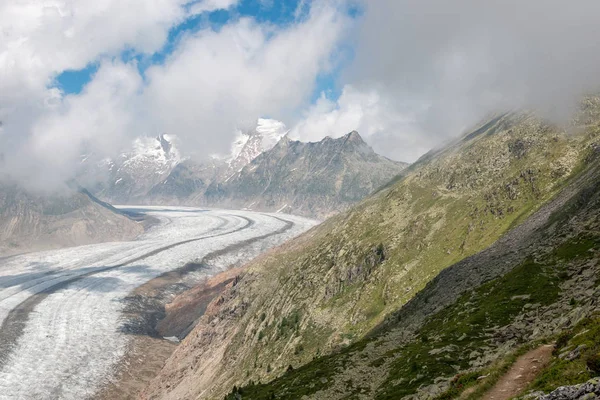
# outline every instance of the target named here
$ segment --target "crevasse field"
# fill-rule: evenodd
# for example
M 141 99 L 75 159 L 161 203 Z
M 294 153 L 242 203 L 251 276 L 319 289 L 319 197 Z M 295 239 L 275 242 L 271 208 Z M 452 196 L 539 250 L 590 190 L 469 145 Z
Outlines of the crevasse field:
M 211 253 L 241 243 L 211 262 L 210 267 L 193 273 L 198 281 L 223 270 L 233 264 L 246 261 L 263 251 L 301 233 L 314 225 L 316 221 L 283 214 L 268 214 L 244 211 L 207 210 L 181 207 L 143 207 L 144 211 L 161 221 L 135 241 L 107 243 L 27 254 L 0 259 L 0 336 L 4 344 L 0 343 L 0 399 L 46 399 L 50 398 L 73 399 L 89 398 L 111 378 L 120 360 L 125 354 L 131 336 L 122 332 L 124 299 L 134 288 L 166 272 L 179 268 L 192 261 L 199 261 Z M 25 317 L 15 314 L 37 294 L 37 300 Z M 20 318 L 22 327 L 16 330 L 9 322 Z M 138 210 L 142 208 L 124 207 Z

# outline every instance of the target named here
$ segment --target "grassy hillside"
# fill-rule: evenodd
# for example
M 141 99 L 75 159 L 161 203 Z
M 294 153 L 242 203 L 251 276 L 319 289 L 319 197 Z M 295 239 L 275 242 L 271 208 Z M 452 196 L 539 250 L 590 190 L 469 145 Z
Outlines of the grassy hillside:
M 426 308 L 424 304 L 439 302 L 443 289 L 452 290 L 453 281 L 443 279 L 428 287 L 413 301 L 419 304 L 400 311 L 372 334 L 335 354 L 317 359 L 295 370 L 291 369 L 268 384 L 251 384 L 231 392 L 229 399 L 237 392 L 244 399 L 296 399 L 306 395 L 317 399 L 356 398 L 395 399 L 415 395 L 419 398 L 449 399 L 454 398 L 479 398 L 522 352 L 543 342 L 556 342 L 553 361 L 531 386 L 531 390 L 551 391 L 561 385 L 582 383 L 600 373 L 597 359 L 600 348 L 600 305 L 597 300 L 600 295 L 600 168 L 598 159 L 574 186 L 573 196 L 550 216 L 549 222 L 528 236 L 523 260 L 510 266 L 508 272 L 463 293 L 451 304 L 427 317 L 420 325 L 410 323 L 414 310 Z M 499 265 L 513 260 L 502 256 L 498 260 L 487 259 L 493 270 L 499 269 Z M 576 356 L 564 356 L 582 349 Z M 473 274 L 477 271 L 471 267 L 468 271 Z
M 442 150 L 430 153 L 410 168 L 405 176 L 346 213 L 332 218 L 293 242 L 251 264 L 238 283 L 218 300 L 215 311 L 207 315 L 180 347 L 148 390 L 147 395 L 168 398 L 197 395 L 206 398 L 221 398 L 235 386 L 245 385 L 244 397 L 270 395 L 271 391 L 287 398 L 299 398 L 300 394 L 319 394 L 316 398 L 340 398 L 348 395 L 348 387 L 356 397 L 375 394 L 381 398 L 391 398 L 384 388 L 407 387 L 406 395 L 439 376 L 463 369 L 466 361 L 453 361 L 453 355 L 463 353 L 457 349 L 439 350 L 440 357 L 450 357 L 441 365 L 427 367 L 427 374 L 416 368 L 430 351 L 449 346 L 444 342 L 470 333 L 457 328 L 439 339 L 434 333 L 441 321 L 430 324 L 431 333 L 418 334 L 419 340 L 410 342 L 417 334 L 409 330 L 394 331 L 389 342 L 376 341 L 368 332 L 392 332 L 391 325 L 418 326 L 426 316 L 439 312 L 459 297 L 462 285 L 478 285 L 520 264 L 523 272 L 535 267 L 540 276 L 548 276 L 547 281 L 529 282 L 545 288 L 549 283 L 558 284 L 546 269 L 548 261 L 527 260 L 523 252 L 516 251 L 547 218 L 549 210 L 539 209 L 582 173 L 600 130 L 596 116 L 597 102 L 591 102 L 577 122 L 577 134 L 567 134 L 526 114 L 502 114 Z M 441 291 L 440 298 L 416 309 L 408 302 L 444 269 L 460 261 L 469 274 L 440 275 L 428 288 L 448 280 L 448 290 Z M 517 226 L 516 232 L 510 240 L 509 260 L 494 261 L 500 267 L 487 271 L 488 263 L 478 264 L 471 256 L 489 247 L 512 228 Z M 491 261 L 503 248 L 495 244 L 488 252 Z M 413 360 L 408 365 L 393 363 L 401 351 L 403 360 Z M 401 308 L 414 311 L 405 318 L 394 313 Z M 535 302 L 554 301 L 551 291 Z M 520 224 L 537 211 L 532 223 L 522 228 Z M 487 315 L 480 316 L 471 324 L 488 322 Z M 413 347 L 399 349 L 399 343 L 418 343 Z M 249 384 L 277 379 L 269 386 Z M 411 384 L 403 380 L 407 371 L 412 371 Z M 512 318 L 513 314 L 499 317 L 498 324 Z

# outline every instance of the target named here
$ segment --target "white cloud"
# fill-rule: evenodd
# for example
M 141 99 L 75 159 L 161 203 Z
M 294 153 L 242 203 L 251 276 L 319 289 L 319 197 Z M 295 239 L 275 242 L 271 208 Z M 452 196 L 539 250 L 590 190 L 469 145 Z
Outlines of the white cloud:
M 6 94 L 11 89 L 28 89 L 38 91 L 46 87 L 54 75 L 68 69 L 81 69 L 101 55 L 118 54 L 123 48 L 132 48 L 144 53 L 154 52 L 162 46 L 172 25 L 183 20 L 188 15 L 184 5 L 186 0 L 154 0 L 150 3 L 144 0 L 130 0 L 125 2 L 118 0 L 27 0 L 15 1 L 5 0 L 0 3 L 0 70 L 3 76 L 0 85 L 0 91 Z
M 237 4 L 240 0 L 205 0 L 203 1 L 196 1 L 190 5 L 189 9 L 189 13 L 194 14 L 200 14 L 204 12 L 208 12 L 221 9 L 227 9 Z
M 139 118 L 139 91 L 143 82 L 135 65 L 105 61 L 100 66 L 94 78 L 79 95 L 69 95 L 61 99 L 58 104 L 46 110 L 33 124 L 28 140 L 22 148 L 21 155 L 26 154 L 28 159 L 34 162 L 25 164 L 20 160 L 15 160 L 21 167 L 20 173 L 30 186 L 50 188 L 71 177 L 76 172 L 75 167 L 79 162 L 83 148 L 91 148 L 97 156 L 112 155 L 112 151 L 129 143 L 130 133 L 143 129 L 143 119 Z M 48 167 L 40 169 L 40 165 Z M 27 167 L 34 170 L 23 169 Z
M 409 1 L 363 1 L 366 13 L 355 21 L 348 17 L 343 6 L 356 0 L 300 1 L 295 21 L 284 28 L 259 23 L 249 18 L 235 19 L 215 32 L 209 29 L 181 35 L 164 64 L 149 67 L 143 80 L 134 64 L 114 61 L 126 49 L 150 55 L 164 46 L 170 28 L 194 14 L 235 5 L 238 0 L 18 0 L 0 0 L 0 135 L 3 163 L 24 178 L 43 170 L 45 180 L 66 178 L 81 146 L 95 146 L 99 152 L 112 152 L 123 142 L 140 135 L 166 131 L 180 136 L 184 149 L 202 156 L 227 152 L 237 129 L 263 116 L 279 119 L 293 127 L 292 135 L 303 140 L 320 140 L 324 135 L 340 136 L 356 128 L 376 150 L 392 158 L 411 161 L 428 148 L 468 127 L 493 110 L 533 106 L 553 116 L 567 114 L 580 92 L 600 89 L 600 4 L 595 0 L 579 0 L 572 4 L 559 0 L 503 1 L 455 0 Z M 342 77 L 343 93 L 336 102 L 323 97 L 311 106 L 308 102 L 317 76 L 339 62 L 337 50 L 349 37 L 356 38 L 355 57 Z M 98 61 L 100 69 L 81 94 L 64 96 L 52 84 L 61 71 L 81 68 Z M 299 119 L 298 110 L 307 110 Z
M 417 112 L 417 122 L 421 129 L 441 138 L 457 134 L 491 112 L 522 107 L 535 109 L 550 117 L 567 117 L 582 93 L 600 89 L 600 11 L 600 3 L 596 0 L 577 0 L 570 2 L 559 0 L 481 0 L 378 1 L 364 1 L 366 12 L 357 33 L 358 39 L 355 61 L 346 77 L 347 81 L 362 87 L 377 87 L 402 108 L 407 101 L 428 105 L 427 109 Z
M 344 91 L 336 103 L 322 99 L 309 110 L 292 132 L 301 139 L 319 140 L 323 135 L 339 136 L 353 129 L 358 130 L 375 149 L 391 158 L 412 161 L 416 156 L 471 127 L 491 113 L 520 108 L 534 109 L 547 117 L 562 123 L 569 117 L 582 94 L 600 91 L 600 3 L 596 0 L 579 0 L 572 2 L 557 0 L 462 0 L 398 1 L 364 0 L 365 13 L 355 31 L 356 37 L 355 58 L 343 75 Z
M 330 68 L 332 54 L 349 27 L 349 17 L 334 3 L 326 0 L 312 3 L 309 14 L 284 28 L 258 23 L 248 17 L 236 20 L 216 31 L 208 29 L 179 36 L 175 49 L 162 64 L 147 68 L 145 79 L 140 76 L 134 61 L 125 64 L 116 60 L 123 49 L 132 48 L 139 52 L 151 53 L 163 47 L 169 28 L 190 14 L 233 5 L 234 0 L 208 0 L 184 5 L 185 1 L 159 0 L 126 5 L 115 0 L 89 1 L 22 2 L 13 7 L 8 3 L 0 5 L 0 25 L 14 19 L 1 34 L 3 39 L 0 49 L 0 118 L 4 123 L 2 135 L 5 164 L 13 176 L 36 185 L 43 181 L 48 186 L 73 176 L 81 149 L 91 147 L 99 154 L 114 152 L 124 143 L 139 135 L 169 132 L 179 136 L 186 150 L 204 156 L 227 151 L 235 134 L 235 127 L 265 114 L 282 120 L 307 104 L 317 75 Z M 63 70 L 82 68 L 90 62 L 100 62 L 99 69 L 81 93 L 65 96 L 52 87 L 52 79 Z
M 260 25 L 249 19 L 242 19 L 234 24 L 225 26 L 218 32 L 204 31 L 182 38 L 178 50 L 161 66 L 154 66 L 147 71 L 149 84 L 143 95 L 155 117 L 158 129 L 177 134 L 204 156 L 213 153 L 222 153 L 228 150 L 234 137 L 236 125 L 254 120 L 263 114 L 282 119 L 305 104 L 311 93 L 317 75 L 329 68 L 331 53 L 342 38 L 348 23 L 347 18 L 335 7 L 324 4 L 314 4 L 307 19 L 284 29 Z
M 134 76 L 130 67 L 127 77 L 123 76 L 123 66 L 104 64 L 89 87 L 81 96 L 68 96 L 63 99 L 61 94 L 53 85 L 53 79 L 64 70 L 84 68 L 87 64 L 115 56 L 125 49 L 131 49 L 143 53 L 153 53 L 164 45 L 169 29 L 195 12 L 233 5 L 236 1 L 205 0 L 195 3 L 196 10 L 186 10 L 187 0 L 130 0 L 126 2 L 118 0 L 0 0 L 0 117 L 3 127 L 0 133 L 3 168 L 20 179 L 30 181 L 44 171 L 45 179 L 58 180 L 65 177 L 67 161 L 82 143 L 102 130 L 104 144 L 115 141 L 124 133 L 122 127 L 128 124 L 121 119 L 131 119 L 130 104 L 118 99 L 124 92 L 121 86 L 112 84 L 123 79 L 140 80 L 139 76 Z M 63 146 L 63 151 L 52 153 L 58 146 Z M 113 121 L 113 126 L 107 126 L 107 121 Z M 120 109 L 113 106 L 119 103 Z

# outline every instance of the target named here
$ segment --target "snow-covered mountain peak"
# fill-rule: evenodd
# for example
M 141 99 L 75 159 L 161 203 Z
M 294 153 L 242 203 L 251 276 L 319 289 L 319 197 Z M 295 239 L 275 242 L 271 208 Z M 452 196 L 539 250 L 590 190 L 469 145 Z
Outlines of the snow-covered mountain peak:
M 259 134 L 262 138 L 262 151 L 269 150 L 274 147 L 279 140 L 289 131 L 283 122 L 272 119 L 267 119 L 259 118 L 255 130 L 256 134 Z
M 245 133 L 240 130 L 238 130 L 236 137 L 231 146 L 231 154 L 229 158 L 230 160 L 234 160 L 239 157 L 239 156 L 246 145 L 250 137 L 249 133 Z
M 284 123 L 273 119 L 258 118 L 255 128 L 246 132 L 238 131 L 238 134 L 232 146 L 231 156 L 229 162 L 230 168 L 230 172 L 237 172 L 246 165 L 263 152 L 272 149 L 278 142 L 288 131 Z
M 121 154 L 121 158 L 126 169 L 143 163 L 144 168 L 150 167 L 157 172 L 174 167 L 181 159 L 178 149 L 172 143 L 175 138 L 166 134 L 162 134 L 157 137 L 139 137 L 134 140 L 131 152 Z

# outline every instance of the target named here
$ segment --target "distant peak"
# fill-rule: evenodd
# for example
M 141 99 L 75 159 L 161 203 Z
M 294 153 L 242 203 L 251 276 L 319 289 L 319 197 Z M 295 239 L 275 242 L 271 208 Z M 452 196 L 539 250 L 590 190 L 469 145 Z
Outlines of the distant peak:
M 284 135 L 288 133 L 288 131 L 284 123 L 280 121 L 272 119 L 263 118 L 259 118 L 255 127 L 251 135 L 255 135 L 261 137 L 261 150 L 264 151 L 268 150 L 275 146 Z
M 360 135 L 357 131 L 354 130 L 344 136 L 344 138 L 350 141 L 358 143 L 364 143 L 364 141 Z

